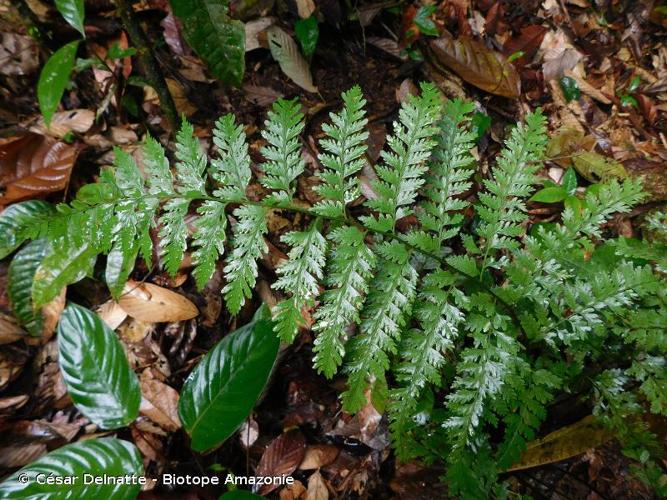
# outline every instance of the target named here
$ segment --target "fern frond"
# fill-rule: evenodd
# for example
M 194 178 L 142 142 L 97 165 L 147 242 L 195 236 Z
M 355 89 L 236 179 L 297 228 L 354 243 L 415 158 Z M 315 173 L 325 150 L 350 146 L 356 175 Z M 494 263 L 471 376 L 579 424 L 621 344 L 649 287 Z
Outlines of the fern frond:
M 206 194 L 204 173 L 207 166 L 207 157 L 194 133 L 194 127 L 184 119 L 177 135 L 175 155 L 178 161 L 176 163 L 176 171 L 177 191 L 187 197 L 194 197 Z
M 262 153 L 267 161 L 261 165 L 265 175 L 260 180 L 263 186 L 276 191 L 271 198 L 278 203 L 286 203 L 291 200 L 294 190 L 293 181 L 303 172 L 305 165 L 300 153 L 300 145 L 299 136 L 304 127 L 303 116 L 297 99 L 291 100 L 279 99 L 274 103 L 267 120 L 262 135 L 269 145 L 262 148 Z
M 401 361 L 396 370 L 396 379 L 402 386 L 390 392 L 392 403 L 390 407 L 390 426 L 399 458 L 410 458 L 408 432 L 421 392 L 428 383 L 441 386 L 441 373 L 445 362 L 444 353 L 453 349 L 454 343 L 459 335 L 459 327 L 465 318 L 462 310 L 467 304 L 467 297 L 454 286 L 455 278 L 451 273 L 438 269 L 426 276 L 419 293 L 414 315 L 419 322 L 420 328 L 407 331 L 401 345 Z
M 150 136 L 147 136 L 143 150 L 143 163 L 149 188 L 148 192 L 154 196 L 165 196 L 174 194 L 174 180 L 163 147 L 154 139 Z
M 325 199 L 314 205 L 313 210 L 318 214 L 333 218 L 345 216 L 345 205 L 359 196 L 359 189 L 355 180 L 350 178 L 360 170 L 364 164 L 363 155 L 367 148 L 365 142 L 368 137 L 368 133 L 365 128 L 368 121 L 365 117 L 364 107 L 366 103 L 357 85 L 341 95 L 345 106 L 338 114 L 330 113 L 331 124 L 325 123 L 322 128 L 327 137 L 320 141 L 321 148 L 325 151 L 319 155 L 319 159 L 325 169 L 319 176 L 323 182 L 314 189 Z
M 274 289 L 282 290 L 291 294 L 289 298 L 278 303 L 274 309 L 275 331 L 284 342 L 290 343 L 294 340 L 299 328 L 303 323 L 302 308 L 313 305 L 314 299 L 319 293 L 319 282 L 322 278 L 326 252 L 326 240 L 320 233 L 318 227 L 319 223 L 316 219 L 306 231 L 294 231 L 284 234 L 281 241 L 291 246 L 287 261 L 277 269 L 278 279 L 273 285 Z
M 439 118 L 441 107 L 440 94 L 432 84 L 423 84 L 421 97 L 412 96 L 403 103 L 399 112 L 399 121 L 394 123 L 394 132 L 387 140 L 391 152 L 382 151 L 383 164 L 375 167 L 379 179 L 370 183 L 378 198 L 368 200 L 365 205 L 376 211 L 378 215 L 362 217 L 362 222 L 370 229 L 382 232 L 393 232 L 397 220 L 412 213 L 410 206 L 415 200 L 418 190 L 424 183 L 423 175 L 426 170 L 425 162 L 428 158 L 435 142 L 432 138 L 436 131 L 435 124 Z
M 162 251 L 161 256 L 163 260 L 163 267 L 171 276 L 175 276 L 183 260 L 184 254 L 187 247 L 188 229 L 185 221 L 191 200 L 187 198 L 172 198 L 163 205 L 163 212 L 160 218 L 161 229 L 158 233 L 162 247 Z
M 213 141 L 219 151 L 219 158 L 211 161 L 210 171 L 212 176 L 221 186 L 213 192 L 214 196 L 223 200 L 240 202 L 245 199 L 245 190 L 251 178 L 251 162 L 248 151 L 248 146 L 245 133 L 242 125 L 237 126 L 233 115 L 227 113 L 216 122 Z
M 402 244 L 396 241 L 389 243 L 381 243 L 376 246 L 375 251 L 380 258 L 378 262 L 378 272 L 372 281 L 367 299 L 362 311 L 362 318 L 359 334 L 349 342 L 349 361 L 344 369 L 348 375 L 348 388 L 342 395 L 344 410 L 355 413 L 366 404 L 365 391 L 369 384 L 374 385 L 379 380 L 384 380 L 384 375 L 389 366 L 388 353 L 396 353 L 396 343 L 409 315 L 414 297 L 417 273 L 410 262 L 410 251 Z
M 220 202 L 207 200 L 196 210 L 200 217 L 196 222 L 194 236 L 192 244 L 195 249 L 192 253 L 192 261 L 194 268 L 192 273 L 200 290 L 201 290 L 214 273 L 216 260 L 224 254 L 224 246 L 226 235 L 227 220 L 225 211 L 226 205 Z
M 479 236 L 483 239 L 482 250 L 483 255 L 482 272 L 489 266 L 498 264 L 491 252 L 501 250 L 516 250 L 520 244 L 515 239 L 523 233 L 522 223 L 527 219 L 525 203 L 523 199 L 531 193 L 535 181 L 534 174 L 539 167 L 538 161 L 542 158 L 546 143 L 546 120 L 539 110 L 526 116 L 525 124 L 519 124 L 511 133 L 492 173 L 492 179 L 483 181 L 488 192 L 479 193 L 480 204 L 476 207 L 482 222 L 478 230 Z
M 329 288 L 321 295 L 321 304 L 313 316 L 316 322 L 312 329 L 318 332 L 314 342 L 314 367 L 328 378 L 333 376 L 341 363 L 345 352 L 344 343 L 346 338 L 345 331 L 351 323 L 359 323 L 359 312 L 368 289 L 368 282 L 375 264 L 374 254 L 365 244 L 364 233 L 355 227 L 341 226 L 330 232 L 328 238 L 332 243 L 332 251 L 328 261 L 326 283 Z
M 233 212 L 238 221 L 233 228 L 232 249 L 224 269 L 227 285 L 222 289 L 228 309 L 235 315 L 239 312 L 246 299 L 250 297 L 256 281 L 257 273 L 257 261 L 268 249 L 264 237 L 267 231 L 266 219 L 267 209 L 261 206 L 245 205 L 238 208 Z
M 417 216 L 422 228 L 411 232 L 406 237 L 406 241 L 428 253 L 435 254 L 441 250 L 442 243 L 458 234 L 458 226 L 463 219 L 463 215 L 450 213 L 465 209 L 469 204 L 466 200 L 455 198 L 471 188 L 470 176 L 473 172 L 474 159 L 470 152 L 474 145 L 475 134 L 469 130 L 472 112 L 474 108 L 472 103 L 457 100 L 449 101 L 445 104 L 443 118 L 439 123 L 439 132 L 436 137 L 437 142 L 429 166 L 429 171 L 426 178 L 425 201 L 420 204 Z

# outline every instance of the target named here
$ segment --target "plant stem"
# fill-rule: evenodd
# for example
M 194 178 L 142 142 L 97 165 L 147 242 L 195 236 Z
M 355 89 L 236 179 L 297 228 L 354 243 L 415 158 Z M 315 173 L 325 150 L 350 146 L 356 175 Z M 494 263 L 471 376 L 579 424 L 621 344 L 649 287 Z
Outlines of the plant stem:
M 129 0 L 115 0 L 119 15 L 128 34 L 133 44 L 137 50 L 137 57 L 142 71 L 147 79 L 149 84 L 154 88 L 158 96 L 161 109 L 171 128 L 173 134 L 178 128 L 178 114 L 176 110 L 175 104 L 159 65 L 151 49 L 151 44 L 135 15 L 131 4 Z

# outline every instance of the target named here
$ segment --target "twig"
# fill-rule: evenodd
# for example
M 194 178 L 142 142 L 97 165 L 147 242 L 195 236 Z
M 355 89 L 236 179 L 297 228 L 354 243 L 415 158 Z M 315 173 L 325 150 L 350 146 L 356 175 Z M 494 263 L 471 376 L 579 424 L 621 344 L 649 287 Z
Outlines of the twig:
M 135 16 L 131 5 L 128 0 L 115 0 L 119 15 L 128 34 L 133 44 L 137 50 L 137 55 L 140 66 L 149 83 L 155 90 L 158 96 L 161 109 L 172 129 L 172 133 L 178 129 L 178 115 L 173 99 L 157 61 L 151 49 L 151 44 L 141 26 Z

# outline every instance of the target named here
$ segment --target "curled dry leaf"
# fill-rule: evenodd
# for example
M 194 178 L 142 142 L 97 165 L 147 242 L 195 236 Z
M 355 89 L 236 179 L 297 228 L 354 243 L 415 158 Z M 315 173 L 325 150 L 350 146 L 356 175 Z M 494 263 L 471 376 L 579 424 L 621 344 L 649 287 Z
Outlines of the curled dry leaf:
M 245 51 L 248 52 L 262 47 L 260 40 L 260 33 L 262 33 L 276 22 L 276 18 L 272 17 L 261 17 L 261 18 L 249 21 L 245 23 L 245 34 L 246 40 Z
M 279 27 L 274 25 L 269 27 L 266 31 L 269 48 L 273 57 L 279 64 L 283 73 L 287 76 L 295 83 L 306 91 L 314 93 L 319 90 L 314 86 L 309 65 L 302 55 L 296 43 L 290 35 Z
M 307 446 L 304 458 L 298 468 L 302 470 L 318 469 L 327 466 L 335 461 L 339 453 L 339 448 L 333 445 L 325 444 L 320 444 L 316 445 Z
M 124 287 L 123 292 L 118 302 L 127 314 L 138 320 L 148 322 L 166 322 L 187 320 L 198 316 L 198 309 L 190 300 L 179 294 L 165 288 L 156 285 L 129 280 Z
M 0 205 L 5 205 L 17 201 L 36 197 L 47 193 L 61 191 L 67 186 L 78 152 L 77 148 L 62 142 L 58 142 L 51 138 L 32 133 L 7 140 L 0 145 L 0 187 L 6 187 L 5 193 L 0 198 Z
M 63 287 L 58 296 L 48 303 L 42 308 L 43 324 L 41 338 L 28 338 L 26 339 L 29 343 L 42 344 L 49 340 L 52 336 L 54 332 L 65 306 L 66 300 L 66 287 Z M 35 342 L 30 342 L 31 339 Z
M 287 476 L 291 475 L 302 461 L 305 455 L 306 441 L 302 433 L 298 430 L 292 430 L 282 434 L 273 440 L 268 446 L 264 452 L 254 474 L 259 477 L 264 476 Z M 276 484 L 263 484 L 256 493 L 262 495 L 266 495 L 278 487 Z
M 521 93 L 521 85 L 520 78 L 514 66 L 505 59 L 501 54 L 490 49 L 481 43 L 468 38 L 454 39 L 448 36 L 430 41 L 430 47 L 437 61 L 455 72 L 465 81 L 483 90 L 493 94 L 514 99 L 519 97 Z
M 27 333 L 19 325 L 16 319 L 12 316 L 0 312 L 0 345 L 11 343 L 26 337 Z
M 142 372 L 140 379 L 140 384 L 142 396 L 140 408 L 140 413 L 146 416 L 159 425 L 164 429 L 168 431 L 175 432 L 182 426 L 178 414 L 178 403 L 179 395 L 177 391 L 171 387 L 156 379 L 150 369 L 147 369 Z

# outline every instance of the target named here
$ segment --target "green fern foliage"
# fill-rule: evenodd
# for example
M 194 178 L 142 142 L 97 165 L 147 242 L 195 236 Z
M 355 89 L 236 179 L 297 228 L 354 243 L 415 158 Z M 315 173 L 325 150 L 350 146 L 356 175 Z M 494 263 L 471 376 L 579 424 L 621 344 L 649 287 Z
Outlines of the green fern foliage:
M 253 295 L 262 262 L 262 279 L 271 280 L 278 300 L 272 311 L 276 335 L 287 344 L 312 322 L 314 368 L 326 377 L 347 376 L 341 407 L 352 414 L 371 404 L 387 412 L 393 446 L 400 460 L 421 458 L 446 465 L 450 494 L 464 498 L 503 497 L 506 493 L 498 478 L 542 432 L 549 408 L 566 390 L 590 401 L 596 417 L 616 431 L 628 456 L 644 465 L 639 477 L 660 488 L 659 450 L 650 434 L 633 416 L 646 409 L 665 415 L 667 289 L 665 285 L 667 222 L 661 211 L 648 217 L 645 241 L 612 238 L 611 217 L 630 217 L 644 196 L 639 181 L 628 179 L 590 186 L 549 223 L 532 224 L 527 208 L 546 143 L 546 121 L 538 110 L 507 133 L 502 151 L 486 176 L 474 162 L 473 104 L 459 100 L 443 101 L 435 86 L 423 83 L 420 94 L 403 102 L 368 190 L 363 203 L 357 177 L 366 160 L 367 120 L 361 90 L 355 86 L 342 95 L 342 109 L 331 113 L 319 145 L 316 194 L 321 198 L 311 203 L 295 198 L 297 180 L 304 170 L 301 146 L 304 118 L 297 100 L 278 100 L 268 114 L 261 152 L 264 158 L 253 170 L 244 127 L 227 114 L 215 122 L 211 160 L 202 148 L 192 126 L 185 121 L 176 137 L 173 165 L 159 142 L 147 137 L 139 168 L 133 156 L 117 148 L 114 167 L 101 170 L 98 182 L 82 187 L 70 203 L 55 205 L 34 201 L 13 205 L 0 214 L 0 257 L 19 250 L 10 269 L 10 298 L 17 317 L 34 336 L 42 332 L 39 311 L 67 285 L 88 276 L 105 261 L 105 278 L 112 296 L 119 297 L 139 258 L 172 274 L 188 265 L 199 288 L 210 282 L 219 261 L 224 260 L 222 293 L 229 313 L 238 314 Z M 271 211 L 300 214 L 281 238 L 268 230 Z M 274 270 L 267 254 L 270 242 L 289 254 Z M 247 189 L 256 181 L 266 190 Z

